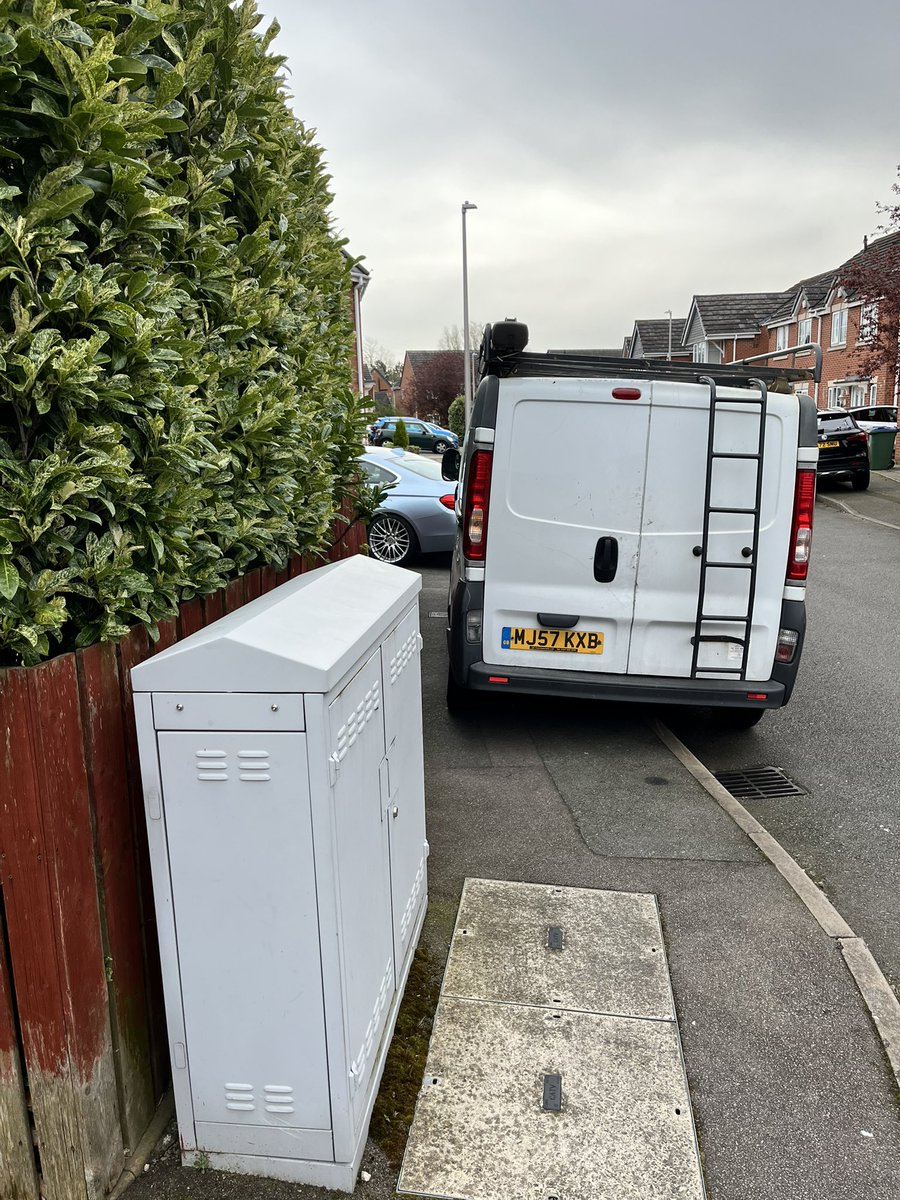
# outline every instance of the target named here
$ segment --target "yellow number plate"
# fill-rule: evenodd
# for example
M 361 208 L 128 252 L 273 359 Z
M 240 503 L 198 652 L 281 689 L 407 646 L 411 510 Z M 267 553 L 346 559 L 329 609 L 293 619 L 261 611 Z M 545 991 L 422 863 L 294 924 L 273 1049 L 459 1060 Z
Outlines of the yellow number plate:
M 840 443 L 839 441 L 826 441 L 824 442 L 818 442 L 818 449 L 835 448 L 839 447 Z
M 594 631 L 565 630 L 524 627 L 502 627 L 501 648 L 507 650 L 539 650 L 602 654 L 604 642 L 604 634 Z

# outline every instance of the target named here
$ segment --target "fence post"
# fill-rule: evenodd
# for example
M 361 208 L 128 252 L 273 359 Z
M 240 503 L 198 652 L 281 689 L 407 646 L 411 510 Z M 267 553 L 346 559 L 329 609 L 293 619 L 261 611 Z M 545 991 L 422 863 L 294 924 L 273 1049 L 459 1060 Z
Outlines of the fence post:
M 121 1169 L 123 1158 L 96 882 L 90 811 L 74 656 L 69 653 L 35 668 L 6 672 L 2 699 L 5 732 L 3 834 L 2 880 L 13 975 L 29 1089 L 40 1151 L 44 1193 L 53 1200 L 91 1200 L 104 1196 Z
M 15 1018 L 15 1006 L 7 965 L 6 928 L 0 912 L 0 1185 L 9 1200 L 38 1200 L 39 1188 L 31 1141 L 31 1132 L 25 1098 L 25 1088 Z M 0 735 L 4 729 L 1 703 L 6 672 L 0 671 Z M 0 783 L 4 797 L 9 782 L 0 763 Z M 0 831 L 5 821 L 4 806 L 0 810 Z
M 87 766 L 93 805 L 97 860 L 101 884 L 100 909 L 104 935 L 123 1133 L 129 1148 L 135 1147 L 149 1124 L 155 1108 L 149 1041 L 149 1025 L 141 933 L 141 914 L 136 843 L 132 809 L 129 795 L 124 726 L 124 698 L 119 675 L 115 643 L 105 643 L 78 652 L 77 657 Z

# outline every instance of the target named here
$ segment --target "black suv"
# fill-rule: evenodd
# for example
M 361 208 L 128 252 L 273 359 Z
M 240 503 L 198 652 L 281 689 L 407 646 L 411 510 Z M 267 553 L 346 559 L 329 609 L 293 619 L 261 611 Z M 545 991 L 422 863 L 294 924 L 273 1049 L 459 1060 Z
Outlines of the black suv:
M 826 410 L 817 414 L 819 456 L 817 474 L 819 478 L 849 479 L 854 490 L 865 490 L 869 487 L 870 475 L 867 436 L 850 414 L 842 410 Z

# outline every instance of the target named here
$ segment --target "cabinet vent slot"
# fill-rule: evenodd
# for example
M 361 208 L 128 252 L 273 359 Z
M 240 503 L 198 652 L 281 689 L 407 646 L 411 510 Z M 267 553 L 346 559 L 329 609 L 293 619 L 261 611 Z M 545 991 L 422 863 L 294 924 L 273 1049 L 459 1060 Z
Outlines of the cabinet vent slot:
M 213 750 L 201 750 L 196 752 L 195 759 L 198 780 L 221 782 L 228 780 L 228 764 L 226 752 Z
M 390 677 L 392 685 L 396 681 L 405 667 L 414 657 L 418 644 L 418 631 L 413 631 L 407 638 L 390 660 Z
M 271 780 L 270 769 L 270 761 L 268 751 L 239 751 L 238 756 L 239 776 L 242 781 L 263 782 Z

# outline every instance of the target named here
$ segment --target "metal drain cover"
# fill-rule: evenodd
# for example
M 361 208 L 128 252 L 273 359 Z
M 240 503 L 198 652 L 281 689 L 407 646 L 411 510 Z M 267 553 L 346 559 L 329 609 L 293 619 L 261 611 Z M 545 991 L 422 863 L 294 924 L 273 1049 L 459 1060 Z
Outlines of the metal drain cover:
M 767 799 L 806 794 L 804 789 L 788 778 L 780 768 L 768 766 L 740 770 L 715 772 L 715 777 L 735 798 L 748 800 Z

